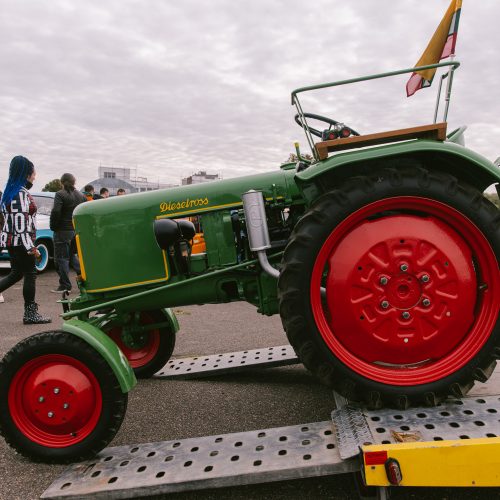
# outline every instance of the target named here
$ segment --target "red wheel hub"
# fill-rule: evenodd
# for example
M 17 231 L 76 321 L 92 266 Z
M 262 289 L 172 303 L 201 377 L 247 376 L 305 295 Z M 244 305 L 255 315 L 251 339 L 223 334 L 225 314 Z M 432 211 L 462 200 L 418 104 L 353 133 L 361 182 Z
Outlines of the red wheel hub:
M 8 400 L 9 410 L 15 424 L 22 433 L 32 441 L 45 447 L 60 448 L 70 446 L 82 441 L 93 431 L 99 420 L 102 408 L 102 395 L 98 381 L 89 368 L 78 360 L 69 356 L 57 354 L 41 356 L 26 363 L 16 374 L 9 389 Z
M 134 344 L 129 344 L 124 341 L 122 335 L 123 331 L 123 327 L 113 327 L 108 333 L 123 353 L 129 362 L 132 368 L 139 368 L 145 366 L 153 360 L 157 354 L 160 347 L 160 333 L 159 329 L 149 330 L 138 335 L 134 334 Z M 141 313 L 140 320 L 140 325 L 152 324 L 154 319 L 145 313 Z
M 485 343 L 496 320 L 498 309 L 495 303 L 499 288 L 498 268 L 495 256 L 485 237 L 471 221 L 449 206 L 427 199 L 412 197 L 397 197 L 375 202 L 357 211 L 335 228 L 321 249 L 313 270 L 311 293 L 313 313 L 321 335 L 334 354 L 353 370 L 376 381 L 398 385 L 413 385 L 431 382 L 454 372 L 469 361 Z M 326 302 L 322 303 L 319 286 L 327 287 Z

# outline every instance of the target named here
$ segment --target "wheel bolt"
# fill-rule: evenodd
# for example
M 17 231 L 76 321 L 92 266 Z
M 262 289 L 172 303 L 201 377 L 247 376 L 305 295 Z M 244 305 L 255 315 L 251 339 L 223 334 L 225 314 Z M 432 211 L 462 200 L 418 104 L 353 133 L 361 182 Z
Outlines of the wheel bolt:
M 421 278 L 421 281 L 425 283 L 429 282 L 430 278 L 429 276 L 425 274 L 425 276 L 424 274 Z
M 381 302 L 381 306 L 383 309 L 387 309 L 389 306 L 389 302 L 385 300 Z
M 408 269 L 408 265 L 406 264 L 401 264 L 400 268 L 402 272 L 406 272 Z
M 54 391 L 53 389 L 54 394 L 59 394 L 60 390 L 60 389 L 56 387 L 55 389 L 54 387 Z
M 388 282 L 388 278 L 384 276 L 380 278 L 380 284 L 382 285 L 386 285 Z
M 408 311 L 404 311 L 402 314 L 402 317 L 407 320 L 408 319 L 411 317 L 409 312 Z
M 64 403 L 63 406 L 64 409 L 68 409 L 69 408 L 69 404 L 68 403 Z
M 53 418 L 54 414 L 54 413 L 50 411 L 50 413 L 49 411 L 47 415 L 49 418 Z
M 422 302 L 423 306 L 427 307 L 430 306 L 431 303 L 429 299 L 428 298 L 424 298 Z
M 43 403 L 45 399 L 44 398 L 43 396 L 40 396 L 38 399 L 39 402 L 42 403 Z

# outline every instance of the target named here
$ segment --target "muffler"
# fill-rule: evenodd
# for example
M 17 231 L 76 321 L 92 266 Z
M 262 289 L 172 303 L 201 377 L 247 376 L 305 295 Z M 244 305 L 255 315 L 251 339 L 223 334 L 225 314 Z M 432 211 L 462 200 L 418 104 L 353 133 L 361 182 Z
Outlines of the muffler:
M 260 265 L 265 272 L 276 279 L 279 277 L 279 271 L 272 266 L 267 259 L 266 250 L 271 247 L 264 202 L 263 195 L 261 191 L 250 190 L 242 195 L 243 206 L 250 249 L 257 254 Z

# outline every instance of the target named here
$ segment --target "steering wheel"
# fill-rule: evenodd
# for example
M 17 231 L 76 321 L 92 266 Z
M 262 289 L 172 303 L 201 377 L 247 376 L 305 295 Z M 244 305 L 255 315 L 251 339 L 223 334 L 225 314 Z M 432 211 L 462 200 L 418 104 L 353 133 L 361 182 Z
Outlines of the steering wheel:
M 333 127 L 342 123 L 324 116 L 311 113 L 304 113 L 304 118 L 309 118 L 323 122 L 329 125 L 329 131 Z M 309 129 L 312 134 L 320 138 L 323 138 L 323 132 L 314 128 L 309 126 Z M 342 125 L 349 130 L 352 135 L 359 136 L 360 134 L 351 128 L 343 124 Z M 298 125 L 303 128 L 303 126 L 300 121 L 299 114 L 295 114 L 295 120 Z

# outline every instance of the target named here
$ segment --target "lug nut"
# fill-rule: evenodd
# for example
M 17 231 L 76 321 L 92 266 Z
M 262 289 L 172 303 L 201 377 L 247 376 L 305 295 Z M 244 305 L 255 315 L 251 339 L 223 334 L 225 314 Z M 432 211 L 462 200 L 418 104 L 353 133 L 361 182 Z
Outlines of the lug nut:
M 411 317 L 409 312 L 408 311 L 404 311 L 402 314 L 402 317 L 407 320 L 408 319 Z
M 42 403 L 43 403 L 45 399 L 44 398 L 43 396 L 40 396 L 38 399 L 39 402 Z
M 381 306 L 383 309 L 387 309 L 389 306 L 389 302 L 385 300 L 381 302 Z
M 402 272 L 406 272 L 408 269 L 408 265 L 406 264 L 401 264 L 400 268 Z
M 427 307 L 430 306 L 431 303 L 429 299 L 428 298 L 424 298 L 422 302 L 423 306 Z
M 54 414 L 54 413 L 50 411 L 50 413 L 49 411 L 47 415 L 49 418 L 53 418 Z
M 68 409 L 69 408 L 69 404 L 68 403 L 64 403 L 63 406 L 64 409 Z
M 380 278 L 380 284 L 382 285 L 386 285 L 388 282 L 388 278 L 384 276 Z
M 425 283 L 429 282 L 430 278 L 429 276 L 425 274 L 425 276 L 424 274 L 421 278 L 421 281 Z
M 54 391 L 53 389 L 54 394 L 59 394 L 60 390 L 60 389 L 56 387 L 55 389 L 54 387 Z
M 408 338 L 404 338 L 404 343 L 408 343 L 409 342 Z

